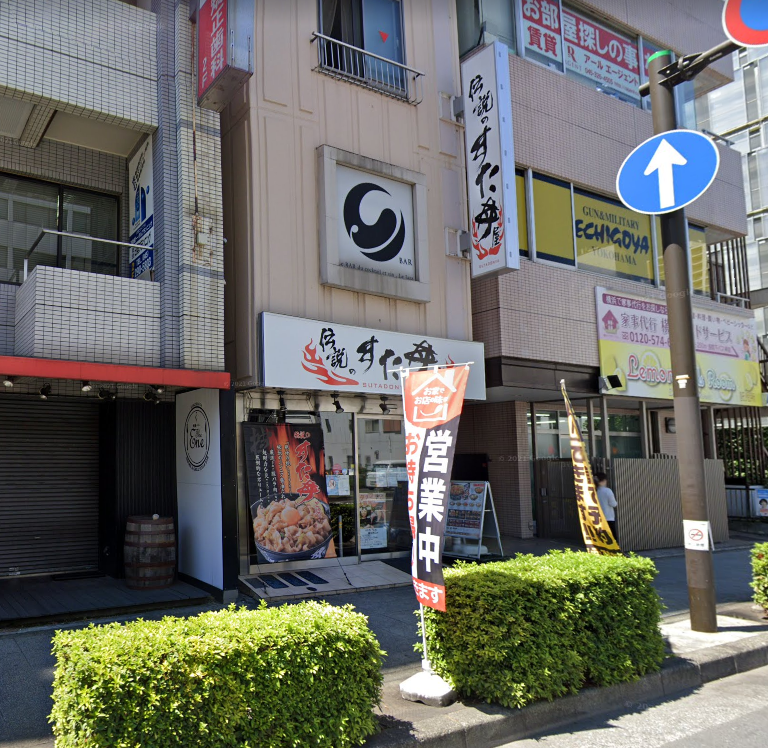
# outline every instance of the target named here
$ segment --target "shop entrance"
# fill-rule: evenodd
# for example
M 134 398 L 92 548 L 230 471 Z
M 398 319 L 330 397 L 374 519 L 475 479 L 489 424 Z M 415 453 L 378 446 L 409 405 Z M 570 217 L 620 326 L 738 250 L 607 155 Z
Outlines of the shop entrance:
M 99 419 L 98 404 L 9 399 L 0 402 L 0 577 L 97 569 L 99 564 Z

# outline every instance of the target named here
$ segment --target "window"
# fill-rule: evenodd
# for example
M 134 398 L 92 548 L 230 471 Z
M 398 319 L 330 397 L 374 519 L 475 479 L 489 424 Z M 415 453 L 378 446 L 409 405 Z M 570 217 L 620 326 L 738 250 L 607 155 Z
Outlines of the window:
M 402 97 L 409 96 L 407 71 L 402 67 L 405 62 L 401 0 L 320 0 L 320 23 L 321 33 L 330 39 L 319 40 L 320 68 L 341 73 L 343 77 L 365 83 L 385 93 Z
M 533 187 L 536 258 L 569 265 L 575 264 L 570 185 L 559 180 L 534 173 L 533 180 Z
M 42 229 L 57 230 L 113 240 L 119 239 L 117 198 L 61 186 L 46 182 L 0 174 L 0 281 L 21 282 L 24 261 Z M 116 246 L 97 243 L 90 240 L 47 234 L 28 257 L 29 271 L 38 265 L 57 266 L 103 274 L 116 275 L 118 270 L 118 251 Z
M 527 201 L 525 172 L 517 168 L 515 172 L 518 227 L 518 238 L 521 257 L 530 257 L 529 247 L 528 230 Z
M 561 6 L 559 0 L 518 0 L 518 9 L 521 20 L 522 52 L 525 57 L 559 71 L 563 71 L 563 51 L 561 23 Z
M 365 433 L 370 434 L 376 434 L 381 432 L 380 425 L 381 421 L 376 419 L 365 419 Z

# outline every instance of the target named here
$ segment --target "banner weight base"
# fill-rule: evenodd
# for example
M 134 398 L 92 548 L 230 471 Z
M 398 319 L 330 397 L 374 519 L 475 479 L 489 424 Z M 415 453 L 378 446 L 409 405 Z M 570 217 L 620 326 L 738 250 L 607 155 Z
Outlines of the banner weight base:
M 458 695 L 448 683 L 435 673 L 423 670 L 400 683 L 400 690 L 402 698 L 410 701 L 423 703 L 428 706 L 443 707 L 449 706 L 456 701 Z

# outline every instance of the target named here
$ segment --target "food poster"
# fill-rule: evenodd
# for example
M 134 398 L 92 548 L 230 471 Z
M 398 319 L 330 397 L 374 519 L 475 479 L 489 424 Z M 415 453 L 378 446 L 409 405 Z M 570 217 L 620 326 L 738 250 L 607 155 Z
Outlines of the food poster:
M 482 533 L 482 523 L 485 506 L 486 492 L 486 482 L 478 482 L 451 481 L 451 485 L 446 528 L 446 536 L 476 540 L 480 541 Z
M 327 498 L 322 426 L 318 425 L 243 423 L 243 432 L 248 493 L 253 526 L 253 537 L 257 550 L 258 562 L 278 562 L 335 557 L 336 553 L 330 521 L 330 509 Z
M 387 494 L 382 492 L 374 493 L 360 493 L 359 498 L 360 524 L 360 544 L 361 550 L 386 549 L 388 544 L 388 536 L 390 508 L 392 500 L 387 498 Z

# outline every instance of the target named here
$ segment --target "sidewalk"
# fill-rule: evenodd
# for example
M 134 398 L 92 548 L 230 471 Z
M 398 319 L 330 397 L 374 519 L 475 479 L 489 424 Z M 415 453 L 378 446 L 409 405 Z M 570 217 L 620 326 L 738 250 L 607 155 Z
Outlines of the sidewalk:
M 411 587 L 332 596 L 327 601 L 335 605 L 350 604 L 369 617 L 369 624 L 388 655 L 384 663 L 384 691 L 381 716 L 384 731 L 369 742 L 371 748 L 434 744 L 444 748 L 491 745 L 487 736 L 496 735 L 499 743 L 534 733 L 543 719 L 551 726 L 560 718 L 562 725 L 603 708 L 616 708 L 628 703 L 636 705 L 697 686 L 701 683 L 768 662 L 768 622 L 761 619 L 761 613 L 751 602 L 749 555 L 747 547 L 717 553 L 714 557 L 719 607 L 724 631 L 714 639 L 690 637 L 680 622 L 687 608 L 684 557 L 677 556 L 655 559 L 660 572 L 655 585 L 667 606 L 663 626 L 673 652 L 686 659 L 672 659 L 661 674 L 650 675 L 639 682 L 609 689 L 592 689 L 556 702 L 537 704 L 515 712 L 481 704 L 468 706 L 460 703 L 440 710 L 400 699 L 399 683 L 419 670 L 421 657 L 412 649 L 417 639 L 415 601 Z M 54 662 L 49 649 L 55 625 L 14 632 L 0 632 L 0 748 L 54 748 L 46 718 L 51 708 L 50 696 Z M 174 615 L 191 615 L 221 606 L 211 605 L 142 614 L 143 618 L 158 618 L 167 613 Z M 242 604 L 257 605 L 251 598 L 242 598 Z

